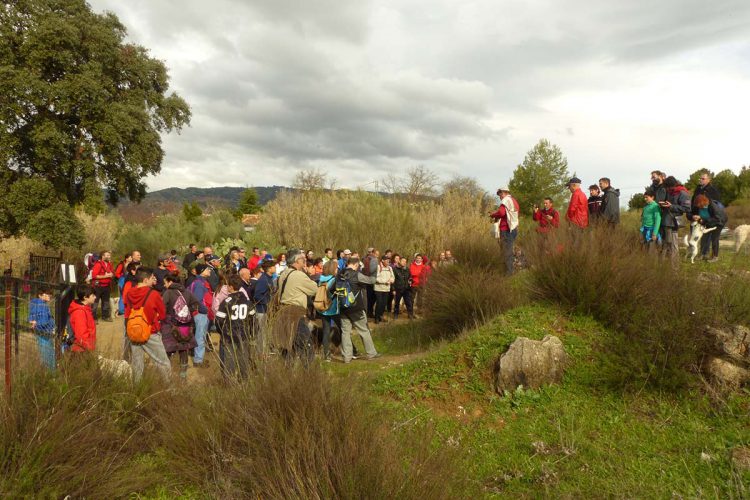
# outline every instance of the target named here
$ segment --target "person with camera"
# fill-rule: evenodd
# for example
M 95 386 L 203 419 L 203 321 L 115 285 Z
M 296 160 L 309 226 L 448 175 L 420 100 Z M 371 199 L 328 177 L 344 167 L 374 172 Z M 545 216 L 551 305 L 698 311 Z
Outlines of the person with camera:
M 555 228 L 559 227 L 560 217 L 559 212 L 554 209 L 553 204 L 553 200 L 548 197 L 544 199 L 542 210 L 536 203 L 533 207 L 533 220 L 538 223 L 537 232 L 544 234 Z

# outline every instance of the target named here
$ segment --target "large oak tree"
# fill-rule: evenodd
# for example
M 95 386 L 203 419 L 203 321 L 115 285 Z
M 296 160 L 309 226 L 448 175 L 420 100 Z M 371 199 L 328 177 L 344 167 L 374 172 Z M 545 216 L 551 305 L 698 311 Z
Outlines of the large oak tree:
M 111 203 L 123 197 L 139 202 L 145 195 L 145 177 L 159 172 L 164 154 L 160 134 L 179 130 L 190 122 L 190 110 L 185 101 L 169 89 L 169 78 L 164 63 L 149 56 L 146 48 L 125 42 L 126 31 L 115 15 L 94 13 L 84 0 L 17 0 L 0 3 L 0 179 L 8 185 L 30 179 L 50 185 L 55 197 L 46 201 L 63 203 L 71 207 L 84 204 L 87 198 L 99 196 L 103 187 Z M 5 210 L 0 220 L 0 229 L 5 234 L 22 233 L 29 220 L 16 220 L 13 211 Z

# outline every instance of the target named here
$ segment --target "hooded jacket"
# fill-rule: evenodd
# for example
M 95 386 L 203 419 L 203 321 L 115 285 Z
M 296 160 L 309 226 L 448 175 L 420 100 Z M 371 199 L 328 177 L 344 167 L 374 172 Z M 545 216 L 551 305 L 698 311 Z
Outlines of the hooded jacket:
M 92 309 L 88 306 L 80 303 L 74 300 L 70 305 L 68 311 L 68 316 L 74 335 L 74 342 L 71 350 L 74 352 L 79 352 L 94 351 L 96 344 L 96 326 Z
M 602 202 L 600 214 L 602 220 L 611 224 L 618 224 L 620 221 L 620 209 L 619 202 L 620 190 L 608 186 L 603 192 Z
M 410 265 L 409 270 L 412 281 L 412 287 L 418 288 L 424 284 L 424 275 L 426 267 L 427 267 L 425 263 L 419 264 L 413 261 Z
M 145 286 L 131 288 L 128 294 L 125 305 L 125 319 L 129 318 L 132 309 L 144 308 L 145 315 L 147 320 L 151 326 L 151 332 L 155 333 L 160 331 L 160 321 L 165 319 L 166 315 L 166 309 L 161 296 L 158 292 L 150 287 Z
M 691 213 L 691 202 L 688 190 L 683 185 L 679 185 L 673 188 L 668 188 L 668 196 L 667 200 L 671 204 L 670 208 L 662 207 L 662 226 L 668 228 L 675 230 L 679 229 L 679 224 L 678 220 L 680 216 Z

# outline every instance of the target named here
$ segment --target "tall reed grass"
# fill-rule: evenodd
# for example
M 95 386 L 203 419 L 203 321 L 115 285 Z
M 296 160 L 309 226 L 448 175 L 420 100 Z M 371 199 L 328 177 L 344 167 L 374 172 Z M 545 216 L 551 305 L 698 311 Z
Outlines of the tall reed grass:
M 307 191 L 303 192 L 284 192 L 266 206 L 259 226 L 264 232 L 277 236 L 282 244 L 288 247 L 310 248 L 320 251 L 328 247 L 339 249 L 349 248 L 360 251 L 372 245 L 382 250 L 389 248 L 404 254 L 423 252 L 433 256 L 458 241 L 476 234 L 489 234 L 489 219 L 482 214 L 483 203 L 481 198 L 458 193 L 450 193 L 433 201 L 410 202 L 400 197 L 389 197 L 362 191 Z

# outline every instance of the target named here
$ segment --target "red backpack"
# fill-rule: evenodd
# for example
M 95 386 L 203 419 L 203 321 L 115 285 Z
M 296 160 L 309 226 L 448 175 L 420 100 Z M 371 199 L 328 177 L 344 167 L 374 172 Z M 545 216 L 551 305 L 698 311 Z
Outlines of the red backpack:
M 212 306 L 213 304 L 213 293 L 210 284 L 206 281 L 204 281 L 204 285 L 207 289 L 203 297 L 203 305 L 207 308 L 208 312 L 207 314 L 210 321 L 213 321 L 215 317 Z M 195 286 L 198 281 L 199 280 L 195 280 L 190 286 L 190 292 L 194 294 Z

